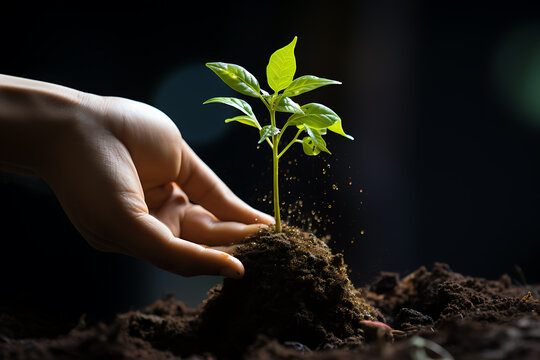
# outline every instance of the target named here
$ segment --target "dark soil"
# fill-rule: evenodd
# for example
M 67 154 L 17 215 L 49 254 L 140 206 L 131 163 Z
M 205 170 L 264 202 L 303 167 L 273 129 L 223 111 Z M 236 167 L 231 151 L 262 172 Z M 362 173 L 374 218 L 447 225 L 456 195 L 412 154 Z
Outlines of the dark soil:
M 422 267 L 402 279 L 395 273 L 382 273 L 374 283 L 364 289 L 355 289 L 349 279 L 341 254 L 333 255 L 325 243 L 313 235 L 288 227 L 283 234 L 275 234 L 265 229 L 237 249 L 236 255 L 245 264 L 246 274 L 242 280 L 225 279 L 223 284 L 211 290 L 206 301 L 198 309 L 189 309 L 171 296 L 142 309 L 121 314 L 108 324 L 86 324 L 83 316 L 78 324 L 69 331 L 62 331 L 62 327 L 41 325 L 30 317 L 10 314 L 7 309 L 0 314 L 0 359 L 262 359 L 426 359 L 425 354 L 431 358 L 478 359 L 540 359 L 540 331 L 538 287 L 517 286 L 506 274 L 496 281 L 464 276 L 454 272 L 446 264 L 435 264 L 431 270 Z M 382 321 L 392 327 L 393 332 L 376 321 Z

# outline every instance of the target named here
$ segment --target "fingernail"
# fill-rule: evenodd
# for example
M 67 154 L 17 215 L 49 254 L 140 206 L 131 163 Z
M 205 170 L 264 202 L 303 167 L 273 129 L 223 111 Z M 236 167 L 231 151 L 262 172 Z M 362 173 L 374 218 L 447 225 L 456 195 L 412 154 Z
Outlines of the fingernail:
M 220 269 L 219 274 L 228 278 L 238 279 L 242 278 L 242 274 L 240 273 L 241 272 L 230 267 L 224 267 Z

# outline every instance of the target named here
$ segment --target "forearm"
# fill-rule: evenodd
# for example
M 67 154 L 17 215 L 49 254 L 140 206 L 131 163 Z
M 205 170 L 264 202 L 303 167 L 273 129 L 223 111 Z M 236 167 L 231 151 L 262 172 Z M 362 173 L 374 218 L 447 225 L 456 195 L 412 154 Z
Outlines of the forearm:
M 74 120 L 81 116 L 81 112 L 88 95 L 73 89 L 48 83 L 4 75 L 0 75 L 0 169 L 34 174 L 39 175 L 41 170 L 51 158 L 51 153 Z

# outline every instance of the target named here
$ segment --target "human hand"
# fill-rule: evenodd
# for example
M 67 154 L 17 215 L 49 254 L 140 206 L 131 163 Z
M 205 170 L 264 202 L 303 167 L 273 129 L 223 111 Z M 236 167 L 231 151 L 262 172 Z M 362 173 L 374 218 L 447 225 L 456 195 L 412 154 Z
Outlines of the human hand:
M 73 224 L 92 246 L 100 250 L 126 254 L 146 261 L 171 272 L 185 276 L 208 274 L 238 278 L 243 276 L 244 268 L 240 261 L 227 253 L 231 248 L 227 246 L 241 240 L 262 226 L 271 224 L 274 218 L 252 208 L 238 198 L 194 152 L 182 138 L 174 123 L 164 114 L 151 106 L 125 99 L 90 95 L 85 98 L 77 112 L 77 118 L 58 135 L 51 149 L 51 161 L 41 169 L 42 175 L 52 188 Z

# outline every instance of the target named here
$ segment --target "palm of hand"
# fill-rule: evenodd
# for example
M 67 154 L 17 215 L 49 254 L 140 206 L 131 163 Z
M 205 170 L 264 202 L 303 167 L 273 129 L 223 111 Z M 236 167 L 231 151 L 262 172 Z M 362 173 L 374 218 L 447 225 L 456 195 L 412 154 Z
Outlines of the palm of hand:
M 211 248 L 235 243 L 256 230 L 263 224 L 271 224 L 272 218 L 253 209 L 237 198 L 197 156 L 182 139 L 177 128 L 165 114 L 150 106 L 120 98 L 107 98 L 107 105 L 101 108 L 102 116 L 81 121 L 57 148 L 61 149 L 60 159 L 45 176 L 73 223 L 92 246 L 102 250 L 122 253 L 142 259 L 172 272 L 187 276 L 201 274 L 220 274 L 233 277 L 242 277 L 244 269 L 238 260 L 222 251 L 229 248 Z

